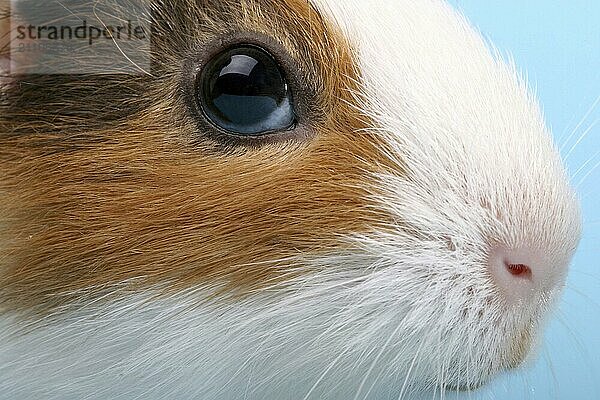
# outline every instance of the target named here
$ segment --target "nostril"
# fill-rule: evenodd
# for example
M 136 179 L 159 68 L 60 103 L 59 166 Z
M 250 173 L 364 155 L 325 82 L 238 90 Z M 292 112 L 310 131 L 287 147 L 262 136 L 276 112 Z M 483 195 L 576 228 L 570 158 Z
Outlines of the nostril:
M 550 252 L 533 246 L 505 246 L 499 245 L 490 249 L 487 261 L 487 272 L 493 286 L 498 292 L 504 295 L 507 300 L 516 302 L 520 305 L 522 301 L 535 301 L 548 294 L 553 293 L 555 289 L 562 287 L 566 276 L 568 262 L 558 260 L 552 256 Z
M 517 277 L 524 279 L 531 279 L 532 277 L 532 273 L 531 269 L 528 265 L 522 264 L 518 264 L 510 263 L 507 261 L 504 262 L 506 268 L 511 275 Z
M 546 259 L 538 254 L 540 252 L 527 248 L 508 248 L 500 246 L 490 251 L 487 267 L 491 278 L 495 286 L 510 300 L 516 301 L 530 299 L 542 290 L 545 282 L 552 281 L 551 272 L 546 266 L 548 263 Z

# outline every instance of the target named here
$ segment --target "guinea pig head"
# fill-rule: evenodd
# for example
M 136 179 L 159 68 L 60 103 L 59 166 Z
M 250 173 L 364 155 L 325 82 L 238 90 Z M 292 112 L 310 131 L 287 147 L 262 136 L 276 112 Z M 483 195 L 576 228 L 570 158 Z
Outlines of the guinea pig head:
M 222 355 L 211 367 L 230 378 L 246 358 L 274 360 L 256 385 L 283 387 L 293 381 L 293 385 L 336 387 L 340 380 L 365 396 L 369 386 L 472 389 L 500 371 L 520 365 L 534 347 L 544 320 L 564 285 L 568 265 L 580 238 L 580 219 L 577 201 L 538 106 L 514 67 L 504 64 L 462 17 L 441 1 L 246 0 L 242 1 L 147 1 L 150 32 L 149 68 L 137 74 L 42 74 L 13 76 L 0 117 L 0 309 L 30 315 L 71 313 L 72 304 L 93 304 L 94 312 L 142 294 L 155 304 L 197 304 L 188 311 L 206 316 L 186 351 Z M 189 316 L 162 316 L 172 324 L 195 323 Z

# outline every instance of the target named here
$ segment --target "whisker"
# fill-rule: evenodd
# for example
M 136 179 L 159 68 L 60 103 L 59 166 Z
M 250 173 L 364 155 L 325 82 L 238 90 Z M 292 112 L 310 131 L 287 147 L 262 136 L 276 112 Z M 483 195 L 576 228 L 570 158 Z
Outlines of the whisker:
M 571 268 L 571 274 L 578 274 L 585 275 L 586 279 L 589 278 L 590 278 L 600 284 L 600 277 L 592 273 L 576 268 Z M 571 288 L 570 284 L 566 287 Z
M 589 363 L 590 362 L 589 358 L 585 356 L 585 346 L 574 330 L 571 329 L 567 321 L 566 315 L 563 311 L 559 309 L 556 313 L 556 320 L 567 332 L 570 337 L 573 341 L 576 347 L 579 354 L 582 358 L 587 358 Z
M 588 371 L 588 378 L 597 376 L 597 373 L 595 373 L 596 366 L 594 361 L 586 350 L 586 347 L 578 336 L 575 331 L 572 330 L 566 320 L 566 315 L 561 311 L 563 310 L 558 310 L 558 316 L 557 321 L 565 328 L 572 338 L 574 342 L 577 349 L 578 359 L 583 360 L 585 368 L 582 368 L 582 370 Z M 595 392 L 598 392 L 600 388 L 599 388 L 598 384 L 594 378 L 590 378 L 594 380 L 594 384 Z M 592 397 L 597 398 L 597 395 Z
M 584 175 L 582 179 L 576 184 L 576 189 L 579 189 L 580 187 L 587 178 L 600 167 L 600 161 L 598 161 L 590 170 L 590 171 Z
M 369 389 L 365 394 L 363 397 L 363 400 L 368 400 L 370 394 L 373 389 L 376 385 L 379 380 L 383 374 L 387 372 L 386 369 L 382 369 L 374 380 Z
M 572 177 L 573 179 L 577 177 L 585 168 L 586 167 L 600 155 L 600 151 L 597 151 L 596 153 L 591 156 L 588 160 L 583 163 L 581 167 L 576 170 L 572 175 Z
M 401 327 L 401 324 L 399 324 L 390 335 L 376 356 L 361 383 L 353 400 L 357 400 L 361 393 L 364 386 L 366 382 L 380 358 L 391 342 Z
M 449 360 L 443 360 L 440 364 L 440 376 L 439 385 L 440 395 L 440 399 L 443 400 L 446 398 L 446 387 L 445 382 L 447 378 L 448 371 L 447 362 Z M 438 349 L 442 348 L 441 343 L 442 345 L 442 341 L 441 334 L 437 334 L 438 342 Z
M 567 289 L 573 292 L 589 303 L 592 307 L 595 307 L 600 313 L 600 306 L 597 302 L 581 291 L 571 286 L 566 286 L 566 290 Z
M 525 373 L 520 374 L 523 384 L 524 391 L 527 393 L 527 397 L 532 398 L 533 398 L 533 390 L 529 390 L 534 388 L 530 381 L 530 375 L 529 371 Z
M 549 373 L 550 372 L 552 379 L 553 394 L 553 398 L 558 400 L 559 386 L 558 378 L 555 369 L 551 356 L 550 352 L 548 350 L 547 345 L 545 345 L 543 351 L 543 358 L 546 362 Z
M 408 386 L 409 379 L 412 372 L 417 359 L 420 355 L 420 353 L 423 347 L 423 343 L 422 341 L 417 350 L 417 351 L 411 362 L 411 364 L 405 378 L 399 395 L 398 400 L 402 400 L 404 396 L 406 390 Z
M 596 120 L 586 129 L 584 130 L 577 140 L 571 147 L 567 153 L 563 158 L 565 162 L 566 161 L 577 147 L 587 136 L 598 123 L 600 120 Z
M 311 395 L 324 378 L 327 374 L 337 363 L 346 352 L 346 350 L 340 353 L 329 365 L 316 381 L 308 392 L 304 397 L 303 400 L 307 400 Z
M 583 124 L 589 117 L 597 106 L 600 104 L 600 95 L 599 95 L 588 110 L 580 121 L 572 131 L 571 133 L 565 140 L 560 147 L 560 152 L 561 154 L 572 138 Z

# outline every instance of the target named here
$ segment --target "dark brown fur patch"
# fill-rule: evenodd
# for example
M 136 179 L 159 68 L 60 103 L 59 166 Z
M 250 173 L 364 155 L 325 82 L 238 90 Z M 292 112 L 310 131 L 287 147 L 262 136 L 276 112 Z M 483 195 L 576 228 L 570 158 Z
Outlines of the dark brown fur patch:
M 356 110 L 359 76 L 351 47 L 339 31 L 304 0 L 186 1 L 154 2 L 153 76 L 23 76 L 0 111 L 0 304 L 8 308 L 52 308 L 82 295 L 99 293 L 115 285 L 127 283 L 133 291 L 159 283 L 175 291 L 201 284 L 220 286 L 225 292 L 242 294 L 279 282 L 299 271 L 284 259 L 306 253 L 315 254 L 339 249 L 339 235 L 366 231 L 377 219 L 365 198 L 365 171 L 385 162 L 374 136 L 360 130 L 372 124 Z M 239 146 L 207 136 L 186 105 L 182 81 L 187 60 L 193 60 L 210 42 L 241 33 L 273 39 L 289 55 L 298 87 L 302 89 L 306 108 L 303 136 Z

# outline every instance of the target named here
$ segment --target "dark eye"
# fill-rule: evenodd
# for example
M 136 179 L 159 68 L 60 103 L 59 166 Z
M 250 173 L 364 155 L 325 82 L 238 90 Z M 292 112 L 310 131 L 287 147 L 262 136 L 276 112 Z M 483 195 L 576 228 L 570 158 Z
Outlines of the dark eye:
M 207 118 L 215 125 L 229 132 L 240 135 L 256 136 L 272 132 L 288 130 L 295 125 L 295 117 L 291 93 L 283 73 L 275 59 L 263 49 L 249 45 L 243 45 L 222 52 L 209 61 L 198 76 L 196 84 L 196 99 Z

